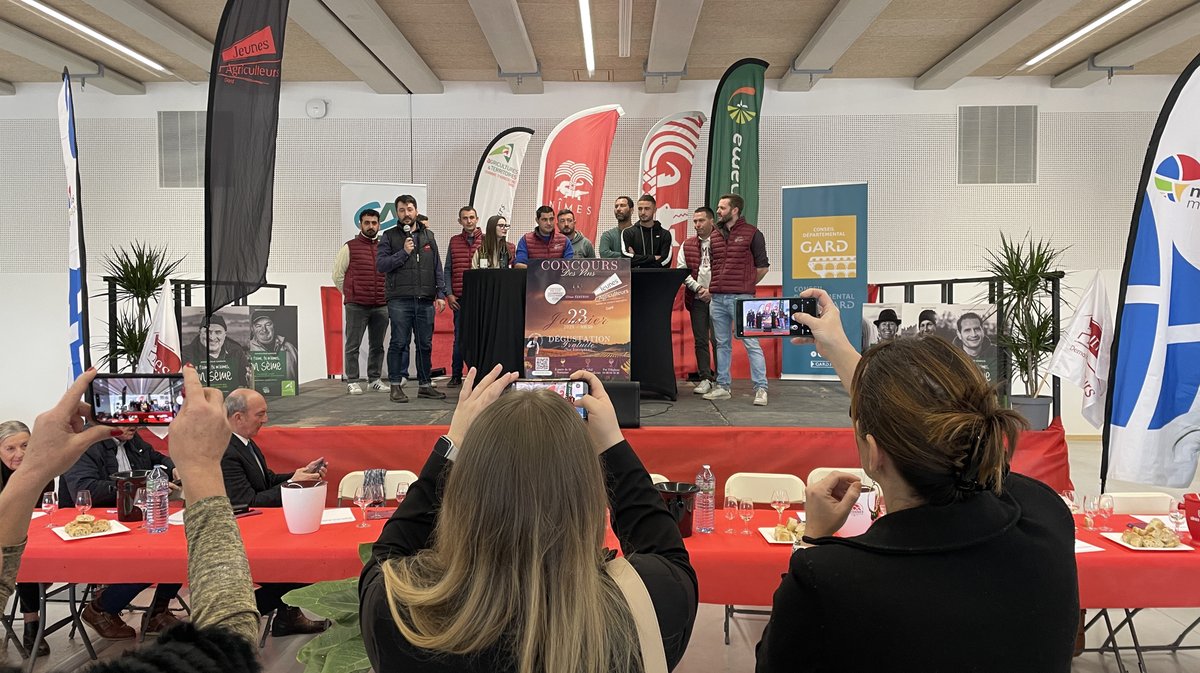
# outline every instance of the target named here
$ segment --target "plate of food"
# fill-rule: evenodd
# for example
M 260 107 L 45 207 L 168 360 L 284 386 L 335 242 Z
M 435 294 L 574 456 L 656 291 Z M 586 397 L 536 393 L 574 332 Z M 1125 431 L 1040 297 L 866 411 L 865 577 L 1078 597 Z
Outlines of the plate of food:
M 65 541 L 70 541 L 82 539 L 114 535 L 130 531 L 130 529 L 119 522 L 102 519 L 98 519 L 91 515 L 81 514 L 64 526 L 52 528 L 53 532 Z
M 781 524 L 774 527 L 762 527 L 758 528 L 759 533 L 763 536 L 766 541 L 771 544 L 784 544 L 791 545 L 798 540 L 804 535 L 805 523 L 789 516 L 785 524 Z
M 1103 537 L 1129 549 L 1140 551 L 1189 551 L 1193 548 L 1181 542 L 1179 536 L 1159 519 L 1155 518 L 1146 524 L 1136 523 L 1128 524 L 1125 530 L 1121 532 L 1110 532 L 1100 533 Z

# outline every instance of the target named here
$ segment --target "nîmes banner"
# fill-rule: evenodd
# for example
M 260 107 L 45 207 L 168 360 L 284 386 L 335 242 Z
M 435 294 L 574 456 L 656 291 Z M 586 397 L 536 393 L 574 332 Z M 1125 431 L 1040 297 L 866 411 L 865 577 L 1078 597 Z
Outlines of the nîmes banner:
M 689 206 L 691 176 L 701 130 L 707 118 L 702 111 L 688 111 L 674 114 L 660 120 L 648 133 L 642 146 L 640 162 L 640 193 L 655 196 L 657 207 L 657 218 L 671 233 L 676 249 L 689 237 L 691 213 Z
M 743 197 L 746 206 L 741 215 L 751 224 L 758 224 L 757 214 L 759 199 L 759 122 L 764 90 L 764 76 L 767 63 L 759 59 L 747 58 L 734 63 L 726 72 L 719 83 L 714 100 L 710 124 L 705 204 L 715 210 L 721 195 L 732 192 Z
M 630 324 L 631 276 L 629 259 L 546 259 L 531 261 L 526 278 L 525 341 L 523 351 L 525 377 L 565 378 L 576 369 L 588 369 L 604 380 L 630 380 Z
M 569 116 L 557 125 L 549 135 L 543 148 L 539 170 L 538 205 L 549 205 L 557 212 L 563 209 L 571 209 L 575 216 L 577 230 L 590 240 L 595 242 L 600 213 L 603 209 L 601 203 L 608 161 L 617 122 L 624 113 L 620 105 L 605 105 L 584 110 Z
M 288 0 L 229 0 L 218 27 L 210 76 L 206 145 L 205 238 L 205 304 L 210 314 L 242 297 L 249 295 L 265 283 L 271 236 L 274 175 L 281 63 L 288 6 Z

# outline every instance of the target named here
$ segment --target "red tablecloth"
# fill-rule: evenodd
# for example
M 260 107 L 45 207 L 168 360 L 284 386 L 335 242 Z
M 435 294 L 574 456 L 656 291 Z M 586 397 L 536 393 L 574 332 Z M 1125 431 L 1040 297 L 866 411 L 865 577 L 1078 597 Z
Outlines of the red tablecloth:
M 101 583 L 186 581 L 186 545 L 182 527 L 173 526 L 163 535 L 150 535 L 141 530 L 107 537 L 64 542 L 45 527 L 45 519 L 33 520 L 19 578 L 22 582 L 62 582 Z M 1080 529 L 1076 536 L 1105 550 L 1077 555 L 1082 608 L 1140 607 L 1200 607 L 1200 551 L 1162 552 L 1129 550 L 1094 533 Z M 326 525 L 314 534 L 297 536 L 287 533 L 281 510 L 268 509 L 261 515 L 238 519 L 255 582 L 312 582 L 356 576 L 361 567 L 357 554 L 358 543 L 375 541 L 384 522 L 371 520 L 369 528 L 359 529 L 353 523 Z M 700 602 L 716 604 L 769 605 L 790 558 L 791 546 L 768 544 L 755 529 L 775 525 L 775 511 L 755 511 L 750 536 L 723 533 L 730 523 L 717 511 L 717 532 L 711 535 L 695 534 L 685 540 L 700 582 Z M 1118 530 L 1133 519 L 1115 515 L 1109 525 Z M 73 510 L 63 510 L 54 517 L 57 524 L 73 518 Z M 742 530 L 741 520 L 731 522 L 736 531 Z M 610 533 L 608 546 L 618 547 Z

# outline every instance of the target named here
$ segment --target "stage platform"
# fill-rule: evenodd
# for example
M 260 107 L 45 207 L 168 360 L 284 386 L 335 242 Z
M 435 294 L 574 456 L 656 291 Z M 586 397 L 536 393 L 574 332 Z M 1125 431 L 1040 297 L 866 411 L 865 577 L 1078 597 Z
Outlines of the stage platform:
M 643 427 L 721 426 L 792 427 L 849 427 L 849 399 L 840 383 L 772 380 L 769 387 L 770 404 L 765 407 L 752 406 L 753 388 L 749 381 L 735 381 L 732 399 L 712 402 L 692 393 L 695 384 L 679 381 L 679 399 L 673 402 L 645 396 L 641 402 L 641 422 Z M 448 394 L 445 400 L 418 399 L 415 382 L 408 383 L 404 390 L 411 400 L 407 403 L 392 403 L 387 392 L 365 391 L 363 395 L 351 396 L 342 381 L 321 379 L 301 384 L 300 396 L 269 399 L 270 426 L 281 427 L 361 426 L 419 426 L 448 424 L 460 389 L 447 387 L 448 378 L 436 379 L 439 390 Z

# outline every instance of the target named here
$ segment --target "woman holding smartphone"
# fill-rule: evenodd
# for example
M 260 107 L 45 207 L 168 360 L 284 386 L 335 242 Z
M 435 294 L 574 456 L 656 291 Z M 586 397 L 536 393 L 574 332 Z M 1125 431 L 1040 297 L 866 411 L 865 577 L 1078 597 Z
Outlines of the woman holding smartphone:
M 589 372 L 576 372 L 571 378 L 586 380 L 591 392 L 578 403 L 587 409 L 590 421 L 585 424 L 569 403 L 548 390 L 502 392 L 518 375 L 501 375 L 499 365 L 475 384 L 476 370 L 469 371 L 448 434 L 441 438 L 407 497 L 384 528 L 360 580 L 360 614 L 364 640 L 374 669 L 425 673 L 454 671 L 592 673 L 662 671 L 677 664 L 688 643 L 697 608 L 697 580 L 677 527 L 636 454 L 622 436 L 614 410 L 601 382 Z M 604 544 L 606 506 L 612 509 L 612 525 L 627 561 L 612 562 Z
M 881 342 L 860 357 L 844 334 L 837 306 L 824 291 L 809 289 L 800 296 L 818 298 L 819 317 L 794 312 L 793 318 L 812 329 L 813 339 L 794 339 L 794 343 L 814 343 L 819 353 L 832 362 L 850 394 L 850 410 L 862 468 L 881 488 L 888 512 L 858 537 L 834 537 L 857 503 L 862 485 L 856 476 L 837 472 L 807 488 L 806 533 L 774 597 L 772 616 L 757 650 L 757 671 L 898 670 L 902 671 L 1069 672 L 1079 615 L 1072 513 L 1047 485 L 1009 471 L 1009 460 L 1025 422 L 1016 412 L 1000 407 L 994 389 L 961 350 L 935 335 Z

